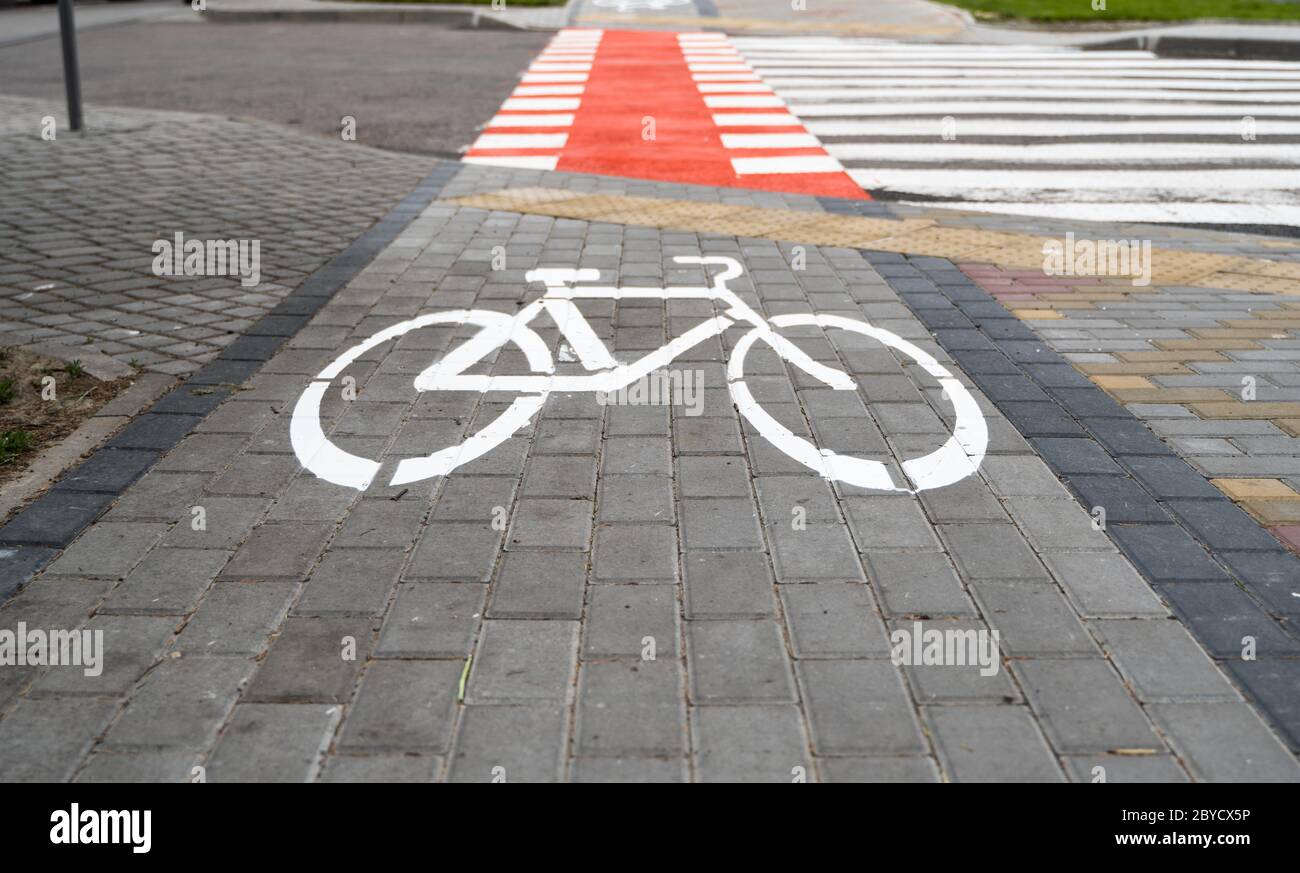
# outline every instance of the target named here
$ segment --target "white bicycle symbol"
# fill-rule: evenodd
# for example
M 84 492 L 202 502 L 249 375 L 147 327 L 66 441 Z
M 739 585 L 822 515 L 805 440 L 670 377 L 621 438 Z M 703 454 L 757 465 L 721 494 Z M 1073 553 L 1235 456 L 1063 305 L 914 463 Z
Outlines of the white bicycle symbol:
M 296 403 L 291 422 L 291 442 L 298 461 L 320 479 L 364 491 L 380 470 L 381 463 L 340 449 L 322 432 L 320 405 L 330 383 L 365 352 L 416 329 L 433 325 L 477 325 L 479 332 L 420 373 L 413 381 L 416 391 L 512 392 L 519 395 L 502 414 L 461 443 L 424 456 L 403 459 L 389 482 L 396 486 L 447 474 L 497 447 L 530 422 L 552 392 L 615 392 L 667 366 L 678 355 L 742 322 L 752 327 L 736 344 L 726 368 L 731 397 L 739 411 L 769 443 L 823 478 L 869 489 L 910 493 L 942 487 L 974 474 L 986 453 L 988 432 L 983 414 L 965 386 L 923 349 L 892 333 L 865 322 L 834 315 L 790 314 L 764 318 L 725 286 L 744 271 L 735 259 L 724 257 L 674 257 L 676 263 L 723 266 L 710 287 L 661 288 L 578 286 L 574 283 L 599 280 L 597 269 L 536 269 L 526 273 L 526 281 L 545 283 L 546 293 L 513 315 L 486 310 L 456 310 L 425 315 L 391 326 L 343 353 L 316 376 Z M 938 450 L 900 464 L 912 487 L 897 485 L 884 462 L 820 449 L 773 418 L 755 400 L 744 379 L 744 359 L 755 342 L 762 341 L 787 362 L 834 390 L 857 391 L 853 377 L 819 362 L 772 329 L 808 325 L 840 329 L 868 336 L 907 356 L 938 381 L 956 414 L 952 435 Z M 718 300 L 726 309 L 631 364 L 616 360 L 574 303 L 575 299 Z M 548 346 L 528 324 L 545 310 L 589 375 L 558 375 Z M 465 372 L 510 342 L 523 352 L 532 375 L 472 375 Z

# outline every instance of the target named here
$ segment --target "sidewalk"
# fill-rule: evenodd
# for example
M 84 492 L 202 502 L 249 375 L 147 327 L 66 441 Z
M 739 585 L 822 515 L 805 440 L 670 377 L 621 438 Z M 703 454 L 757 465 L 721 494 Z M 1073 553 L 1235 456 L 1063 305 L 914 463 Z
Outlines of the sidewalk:
M 1177 510 L 1239 511 L 1056 353 L 1079 354 L 1073 335 L 1038 335 L 1057 292 L 1027 283 L 1034 246 L 1066 224 L 1013 228 L 1011 220 L 812 197 L 443 163 L 355 254 L 344 254 L 279 301 L 300 315 L 225 351 L 210 365 L 239 390 L 199 393 L 192 382 L 153 416 L 186 420 L 179 443 L 150 464 L 71 488 L 110 507 L 0 609 L 0 626 L 103 629 L 108 666 L 97 679 L 63 667 L 0 670 L 0 779 L 192 779 L 227 780 L 855 780 L 1298 781 L 1300 734 L 1293 694 L 1297 644 L 1284 585 L 1215 561 L 1220 547 Z M 374 348 L 328 381 L 324 429 L 343 450 L 382 461 L 381 475 L 363 492 L 306 473 L 292 452 L 290 410 L 328 362 L 373 333 L 421 314 L 472 307 L 511 314 L 542 293 L 522 275 L 534 266 L 595 268 L 611 285 L 702 285 L 705 271 L 672 260 L 698 254 L 739 258 L 745 273 L 729 286 L 767 316 L 815 312 L 864 320 L 922 347 L 974 393 L 991 437 L 977 475 L 915 496 L 829 483 L 779 451 L 735 411 L 726 372 L 740 329 L 679 354 L 675 367 L 701 375 L 703 407 L 601 404 L 591 395 L 552 395 L 519 435 L 445 477 L 387 486 L 395 462 L 456 443 L 504 411 L 503 394 L 414 391 L 414 377 L 473 332 L 432 326 Z M 782 331 L 814 359 L 855 375 L 863 395 L 829 391 L 769 353 L 753 352 L 744 372 L 759 404 L 793 434 L 825 448 L 884 459 L 900 482 L 899 462 L 936 449 L 952 427 L 951 398 L 921 369 L 873 341 L 807 328 Z M 1158 249 L 1151 295 L 1186 312 L 1288 301 L 1290 241 L 1144 227 Z M 584 300 L 582 313 L 620 360 L 645 354 L 715 314 L 706 301 Z M 975 667 L 895 665 L 889 632 L 929 629 L 999 630 L 1004 661 L 990 676 Z M 0 531 L 11 565 L 40 535 L 20 518 Z M 491 362 L 494 376 L 529 372 L 513 348 Z M 1140 416 L 1179 400 L 1123 396 Z M 1071 224 L 1083 236 L 1116 237 L 1133 229 Z M 566 360 L 556 329 L 537 322 L 551 355 Z M 1276 541 L 1226 549 L 1287 557 Z M 1256 638 L 1258 660 L 1242 660 L 1245 636 Z M 1097 504 L 1110 516 L 1105 531 L 1092 524 Z M 1267 346 L 1289 361 L 1293 343 Z

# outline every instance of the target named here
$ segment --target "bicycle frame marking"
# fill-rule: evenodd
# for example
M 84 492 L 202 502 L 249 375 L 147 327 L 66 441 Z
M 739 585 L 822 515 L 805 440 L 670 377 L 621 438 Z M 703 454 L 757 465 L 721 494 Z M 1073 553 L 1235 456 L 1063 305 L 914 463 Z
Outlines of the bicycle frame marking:
M 709 287 L 657 288 L 578 286 L 574 283 L 600 278 L 595 270 L 539 269 L 526 273 L 526 281 L 542 281 L 548 290 L 513 316 L 486 310 L 457 310 L 421 316 L 389 327 L 347 351 L 319 373 L 297 401 L 291 423 L 291 441 L 298 460 L 321 479 L 363 491 L 376 477 L 381 463 L 342 451 L 326 437 L 320 424 L 320 404 L 331 381 L 368 350 L 417 328 L 438 324 L 480 326 L 480 332 L 414 377 L 416 391 L 503 391 L 521 394 L 501 415 L 460 444 L 420 457 L 401 460 L 389 484 L 401 485 L 448 473 L 491 450 L 528 424 L 552 392 L 614 392 L 671 363 L 678 355 L 742 322 L 751 328 L 738 342 L 727 365 L 728 386 L 739 411 L 773 446 L 825 478 L 871 489 L 911 493 L 950 484 L 976 472 L 987 446 L 987 425 L 966 387 L 924 350 L 890 332 L 861 321 L 830 315 L 785 315 L 766 319 L 724 286 L 727 280 L 741 275 L 741 264 L 730 258 L 677 257 L 677 263 L 725 266 Z M 915 487 L 898 487 L 885 463 L 822 450 L 773 419 L 755 400 L 744 381 L 743 362 L 754 342 L 761 339 L 783 359 L 835 390 L 857 391 L 854 378 L 815 360 L 772 328 L 799 325 L 834 327 L 866 335 L 909 356 L 939 382 L 957 414 L 953 435 L 937 452 L 901 463 L 903 471 Z M 618 362 L 573 302 L 579 299 L 704 299 L 721 301 L 727 309 L 630 364 Z M 589 375 L 557 375 L 548 346 L 528 325 L 545 310 Z M 509 342 L 522 350 L 532 375 L 468 375 L 464 372 Z

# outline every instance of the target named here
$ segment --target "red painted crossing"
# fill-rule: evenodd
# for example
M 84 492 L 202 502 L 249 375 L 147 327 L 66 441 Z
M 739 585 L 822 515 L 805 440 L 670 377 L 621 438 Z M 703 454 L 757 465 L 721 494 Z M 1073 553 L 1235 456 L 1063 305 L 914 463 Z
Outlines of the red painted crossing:
M 720 186 L 867 199 L 866 195 L 743 60 L 723 34 L 652 31 L 565 30 L 559 33 L 530 67 L 519 86 L 466 155 L 466 161 Z

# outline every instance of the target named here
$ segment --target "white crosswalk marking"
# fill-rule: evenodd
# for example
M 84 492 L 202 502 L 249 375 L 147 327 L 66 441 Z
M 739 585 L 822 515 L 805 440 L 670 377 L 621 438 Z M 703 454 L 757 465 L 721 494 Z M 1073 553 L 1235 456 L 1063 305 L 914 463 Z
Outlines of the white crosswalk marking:
M 741 59 L 859 184 L 883 199 L 1006 213 L 1077 219 L 1300 226 L 1300 63 L 1166 58 L 1142 51 L 1089 51 L 1047 46 L 917 45 L 822 37 L 733 37 Z M 742 94 L 712 94 L 713 106 L 748 106 Z

